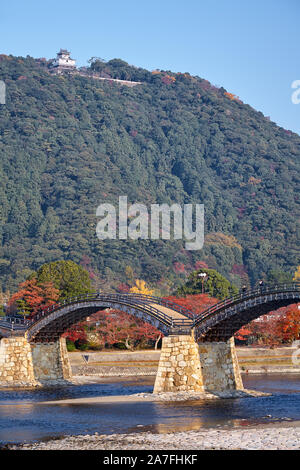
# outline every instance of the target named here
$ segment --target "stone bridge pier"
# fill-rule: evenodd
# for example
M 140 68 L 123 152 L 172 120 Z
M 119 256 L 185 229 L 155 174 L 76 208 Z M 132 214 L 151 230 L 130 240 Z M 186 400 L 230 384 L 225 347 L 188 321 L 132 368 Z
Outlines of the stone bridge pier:
M 15 336 L 16 337 L 4 338 L 0 341 L 0 386 L 41 386 L 65 383 L 72 377 L 71 369 L 67 352 L 65 339 L 60 337 L 56 342 L 42 343 L 29 343 L 25 337 Z
M 174 335 L 163 338 L 161 354 L 154 389 L 154 393 L 166 392 L 189 391 L 197 391 L 204 392 L 234 390 L 243 390 L 243 385 L 238 364 L 233 338 L 226 342 L 205 342 L 197 344 L 194 339 L 193 335 Z
M 171 335 L 163 338 L 162 347 L 158 369 L 154 387 L 154 393 L 185 391 L 197 391 L 201 392 L 220 391 L 243 389 L 233 338 L 226 342 L 216 342 L 196 343 L 193 335 Z M 67 351 L 65 339 L 61 338 L 54 342 L 43 343 L 27 341 L 26 337 L 19 337 L 2 338 L 0 345 L 0 385 L 11 386 L 44 386 L 65 383 L 71 379 L 72 374 Z

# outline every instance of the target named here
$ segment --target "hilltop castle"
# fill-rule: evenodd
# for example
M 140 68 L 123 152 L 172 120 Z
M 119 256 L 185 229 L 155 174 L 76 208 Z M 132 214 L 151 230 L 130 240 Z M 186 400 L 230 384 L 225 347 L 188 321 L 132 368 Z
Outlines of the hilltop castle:
M 74 70 L 76 69 L 76 61 L 70 57 L 70 52 L 65 49 L 59 49 L 61 50 L 57 53 L 57 57 L 51 62 L 50 67 L 56 71 L 57 73 L 65 71 Z
M 53 74 L 59 74 L 68 73 L 74 75 L 78 75 L 90 78 L 104 81 L 108 81 L 112 83 L 117 83 L 129 87 L 133 87 L 137 85 L 141 84 L 141 82 L 132 81 L 128 80 L 124 80 L 113 78 L 107 77 L 103 77 L 97 72 L 91 70 L 86 67 L 76 67 L 76 61 L 70 57 L 70 52 L 65 49 L 59 49 L 61 50 L 57 53 L 57 57 L 49 63 L 49 72 Z

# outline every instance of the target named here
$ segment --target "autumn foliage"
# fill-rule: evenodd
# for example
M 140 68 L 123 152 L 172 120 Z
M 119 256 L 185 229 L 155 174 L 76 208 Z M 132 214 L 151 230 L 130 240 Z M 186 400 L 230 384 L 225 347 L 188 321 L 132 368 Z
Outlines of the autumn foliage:
M 207 294 L 202 294 L 188 295 L 185 297 L 180 297 L 172 296 L 166 297 L 166 299 L 178 304 L 190 310 L 196 314 L 198 314 L 202 312 L 213 305 L 218 302 L 218 299 L 211 297 Z
M 243 327 L 235 334 L 235 338 L 248 344 L 257 345 L 275 346 L 285 344 L 289 344 L 300 338 L 300 311 L 296 303 L 290 306 L 282 308 L 276 311 L 263 316 L 258 319 L 251 322 L 247 325 Z
M 144 348 L 154 346 L 163 335 L 153 326 L 131 315 L 121 311 L 108 309 L 104 311 L 100 311 L 90 317 L 89 321 L 83 322 L 71 327 L 64 335 L 68 340 L 77 344 L 88 343 L 90 338 L 93 338 L 91 346 L 98 349 L 118 347 L 123 347 L 127 349 Z
M 66 333 L 65 332 L 62 336 L 66 338 L 70 341 L 74 343 L 77 343 L 77 345 L 82 344 L 86 344 L 87 342 L 87 333 L 84 321 L 76 324 L 71 326 Z
M 129 292 L 132 293 L 142 294 L 147 295 L 151 295 L 153 294 L 153 290 L 149 289 L 147 286 L 145 281 L 137 279 L 134 286 L 130 288 Z
M 239 97 L 234 94 L 227 92 L 223 93 L 226 95 L 224 96 L 227 96 L 230 100 L 240 102 L 238 103 L 242 103 L 242 102 Z
M 39 284 L 35 278 L 30 280 L 27 280 L 19 285 L 19 290 L 9 299 L 8 307 L 11 312 L 16 312 L 31 316 L 35 314 L 39 310 L 50 306 L 56 303 L 59 298 L 59 290 L 53 286 L 53 282 L 47 282 Z
M 298 266 L 293 278 L 293 281 L 300 281 L 300 266 Z

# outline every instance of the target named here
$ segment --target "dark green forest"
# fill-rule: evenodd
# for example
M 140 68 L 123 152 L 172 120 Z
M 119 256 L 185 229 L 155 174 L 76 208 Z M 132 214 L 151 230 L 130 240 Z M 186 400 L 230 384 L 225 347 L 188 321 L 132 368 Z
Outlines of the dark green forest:
M 89 68 L 107 77 L 139 81 L 143 83 L 131 88 L 108 81 L 102 81 L 78 75 L 50 75 L 47 60 L 0 55 L 0 79 L 5 81 L 7 91 L 6 104 L 0 106 L 0 199 L 1 203 L 0 250 L 0 288 L 4 291 L 13 289 L 44 263 L 65 259 L 72 260 L 88 269 L 96 287 L 109 286 L 128 281 L 128 265 L 133 269 L 133 277 L 143 279 L 165 292 L 173 290 L 186 279 L 187 273 L 200 266 L 217 270 L 238 286 L 242 283 L 252 283 L 274 271 L 294 272 L 299 262 L 299 172 L 300 136 L 280 127 L 223 88 L 217 88 L 202 78 L 168 71 L 149 71 L 131 66 L 118 58 L 110 61 L 92 60 Z M 203 203 L 205 207 L 205 245 L 201 251 L 186 251 L 182 241 L 118 240 L 99 241 L 96 235 L 96 207 L 105 202 L 117 204 L 119 195 L 127 195 L 129 203 L 139 202 L 148 205 L 155 203 Z

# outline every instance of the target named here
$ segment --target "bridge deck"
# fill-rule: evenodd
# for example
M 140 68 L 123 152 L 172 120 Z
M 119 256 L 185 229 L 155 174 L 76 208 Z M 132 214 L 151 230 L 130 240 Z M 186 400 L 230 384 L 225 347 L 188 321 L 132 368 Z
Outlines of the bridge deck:
M 164 313 L 173 319 L 177 319 L 184 320 L 187 322 L 189 319 L 184 315 L 168 307 L 160 305 L 161 304 L 151 303 L 149 304 L 151 306 L 159 310 L 163 313 Z M 191 319 L 190 318 L 190 322 L 191 326 L 193 324 L 193 320 Z

